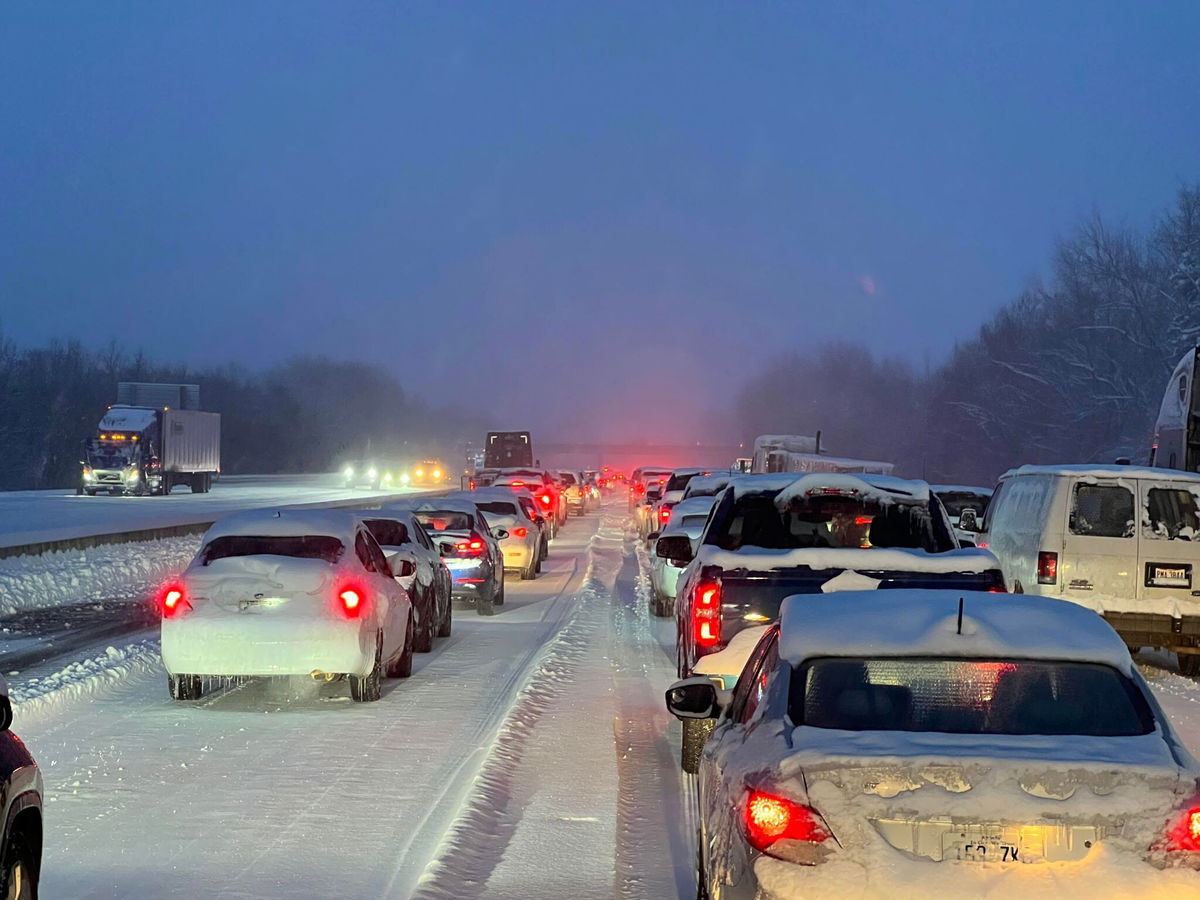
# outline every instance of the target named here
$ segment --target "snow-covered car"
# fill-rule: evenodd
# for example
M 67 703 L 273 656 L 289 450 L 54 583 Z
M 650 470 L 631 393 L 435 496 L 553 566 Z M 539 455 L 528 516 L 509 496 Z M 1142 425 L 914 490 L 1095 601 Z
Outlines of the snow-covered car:
M 500 541 L 508 537 L 508 531 L 489 522 L 485 513 L 479 510 L 474 501 L 460 496 L 417 501 L 412 507 L 413 513 L 436 543 L 442 545 L 443 561 L 452 576 L 452 597 L 473 603 L 480 615 L 493 615 L 495 606 L 504 604 L 504 559 Z
M 710 497 L 699 497 L 679 502 L 675 505 L 672 515 L 660 531 L 650 534 L 651 541 L 674 535 L 683 535 L 690 539 L 693 555 L 698 548 L 700 538 L 716 498 Z M 676 591 L 679 576 L 686 567 L 681 561 L 663 558 L 654 553 L 650 557 L 652 590 L 651 611 L 654 616 L 666 617 L 674 614 Z
M 556 474 L 562 489 L 569 513 L 578 516 L 586 514 L 593 500 L 591 488 L 584 480 L 583 476 L 579 471 L 559 470 Z
M 993 489 L 980 486 L 952 485 L 934 485 L 929 487 L 942 504 L 960 542 L 967 546 L 974 546 L 977 536 L 978 524 L 983 521 L 993 493 Z
M 726 472 L 707 475 L 698 475 L 690 479 L 684 491 L 682 499 L 686 500 L 702 496 L 717 496 L 730 482 L 736 476 Z
M 1047 598 L 918 590 L 789 597 L 778 623 L 765 629 L 732 693 L 699 676 L 677 683 L 667 691 L 667 707 L 681 719 L 720 717 L 699 762 L 699 895 L 712 898 L 1065 896 L 1196 896 L 1200 845 L 1199 768 L 1168 722 L 1116 633 L 1097 615 L 1069 603 Z
M 13 712 L 6 680 L 0 676 L 0 811 L 3 815 L 0 836 L 0 897 L 18 900 L 37 897 L 42 857 L 43 831 L 43 782 L 39 767 L 21 740 L 10 729 L 13 719 Z
M 451 574 L 442 559 L 441 548 L 436 546 L 419 521 L 410 510 L 389 505 L 375 512 L 361 512 L 360 516 L 381 547 L 398 582 L 407 592 L 414 609 L 414 651 L 431 652 L 435 637 L 449 637 L 452 631 Z M 400 568 L 406 561 L 413 571 L 409 575 Z
M 507 536 L 500 539 L 504 568 L 519 571 L 522 580 L 534 579 L 540 570 L 545 550 L 545 533 L 529 507 L 521 502 L 521 497 L 509 490 L 492 488 L 471 493 L 470 498 L 493 526 L 507 532 Z
M 527 491 L 534 499 L 539 513 L 545 517 L 549 528 L 549 538 L 554 538 L 568 517 L 566 500 L 560 487 L 549 474 L 530 469 L 505 469 L 493 482 L 492 487 Z
M 1156 646 L 1176 652 L 1182 674 L 1200 676 L 1200 480 L 1200 474 L 1122 465 L 1070 465 L 1062 466 L 1023 466 L 1002 475 L 978 540 L 998 557 L 1013 591 L 1064 598 L 1100 612 L 1131 647 Z
M 669 522 L 673 507 L 683 499 L 688 484 L 697 477 L 703 477 L 711 474 L 711 470 L 693 468 L 675 469 L 663 486 L 662 494 L 654 508 L 651 525 L 651 531 L 660 530 Z
M 161 649 L 172 698 L 182 701 L 200 698 L 206 677 L 310 675 L 314 678 L 348 677 L 352 699 L 360 702 L 380 699 L 382 678 L 411 675 L 415 622 L 409 595 L 397 581 L 377 541 L 355 513 L 341 510 L 263 510 L 240 512 L 217 521 L 205 534 L 201 548 L 184 572 L 160 591 Z

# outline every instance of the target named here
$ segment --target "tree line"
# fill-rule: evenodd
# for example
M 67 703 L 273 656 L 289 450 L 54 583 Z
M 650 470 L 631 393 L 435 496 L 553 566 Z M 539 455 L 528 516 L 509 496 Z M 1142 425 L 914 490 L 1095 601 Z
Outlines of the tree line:
M 777 357 L 745 384 L 736 407 L 743 439 L 762 433 L 822 434 L 832 454 L 893 461 L 904 474 L 942 482 L 991 484 L 1004 469 L 1024 463 L 1111 462 L 1120 456 L 1145 463 L 1166 382 L 1178 360 L 1200 340 L 1200 185 L 1181 186 L 1173 202 L 1145 232 L 1110 226 L 1097 215 L 1085 220 L 1054 249 L 1047 281 L 1032 285 L 988 320 L 972 339 L 957 344 L 943 363 L 923 373 L 903 359 L 882 357 L 854 344 L 832 343 Z
M 346 460 L 372 456 L 404 462 L 436 454 L 449 460 L 465 439 L 480 440 L 485 427 L 467 413 L 434 409 L 408 393 L 392 375 L 376 365 L 300 356 L 258 373 L 231 366 L 198 370 L 162 364 L 112 345 L 101 351 L 88 350 L 77 341 L 55 342 L 46 347 L 22 348 L 0 335 L 0 446 L 4 446 L 6 463 L 0 470 L 0 490 L 70 487 L 78 483 L 82 447 L 108 405 L 115 401 L 118 381 L 134 381 L 200 384 L 202 407 L 222 414 L 222 473 L 306 473 L 332 471 Z

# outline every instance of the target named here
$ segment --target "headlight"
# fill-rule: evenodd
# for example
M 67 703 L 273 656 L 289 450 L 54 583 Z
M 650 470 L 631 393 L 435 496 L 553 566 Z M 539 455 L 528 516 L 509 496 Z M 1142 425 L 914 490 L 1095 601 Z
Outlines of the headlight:
M 401 484 L 408 484 L 410 481 L 410 476 L 406 473 L 401 476 Z
M 384 474 L 383 481 L 388 482 L 392 482 L 393 478 L 392 474 L 389 472 Z
M 377 470 L 373 468 L 368 470 L 367 475 L 368 478 L 374 480 L 378 475 Z
M 344 477 L 348 478 L 352 478 L 355 473 L 353 468 L 348 466 L 344 469 L 343 473 Z
M 436 480 L 441 478 L 442 474 L 440 470 L 436 469 L 432 472 L 432 477 Z
M 420 469 L 417 469 L 415 474 L 419 478 L 424 476 L 424 470 L 419 468 Z
M 139 478 L 139 474 L 137 470 L 130 470 L 125 473 L 125 480 L 129 482 L 136 482 Z
M 85 466 L 82 472 L 82 476 L 85 481 L 92 481 L 95 477 L 93 472 L 91 468 Z

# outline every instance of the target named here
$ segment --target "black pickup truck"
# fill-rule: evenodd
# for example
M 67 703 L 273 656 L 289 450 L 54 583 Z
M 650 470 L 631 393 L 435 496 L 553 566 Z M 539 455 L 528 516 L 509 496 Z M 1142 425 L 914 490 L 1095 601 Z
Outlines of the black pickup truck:
M 658 540 L 655 553 L 686 567 L 679 580 L 676 609 L 678 674 L 682 678 L 704 673 L 727 689 L 732 688 L 755 641 L 732 641 L 740 631 L 777 621 L 783 598 L 795 594 L 872 589 L 913 588 L 1004 592 L 1005 584 L 998 560 L 986 550 L 960 549 L 942 505 L 924 482 L 872 475 L 812 474 L 801 476 L 762 475 L 738 477 L 719 495 L 694 558 L 687 536 L 666 536 Z M 685 760 L 689 737 L 685 727 Z

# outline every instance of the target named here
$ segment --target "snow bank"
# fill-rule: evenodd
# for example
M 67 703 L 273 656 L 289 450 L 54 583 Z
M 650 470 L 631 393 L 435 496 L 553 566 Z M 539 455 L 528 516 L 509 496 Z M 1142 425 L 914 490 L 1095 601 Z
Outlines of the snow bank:
M 113 544 L 81 550 L 65 550 L 34 556 L 20 556 L 0 559 L 0 615 L 9 615 L 23 611 L 97 600 L 137 600 L 150 596 L 161 582 L 184 569 L 202 543 L 199 534 L 144 542 Z
M 158 638 L 145 638 L 118 647 L 110 646 L 102 653 L 70 663 L 64 668 L 45 676 L 33 677 L 12 688 L 10 696 L 14 707 L 14 716 L 18 724 L 61 708 L 66 705 L 80 700 L 137 672 L 148 671 L 161 667 Z

